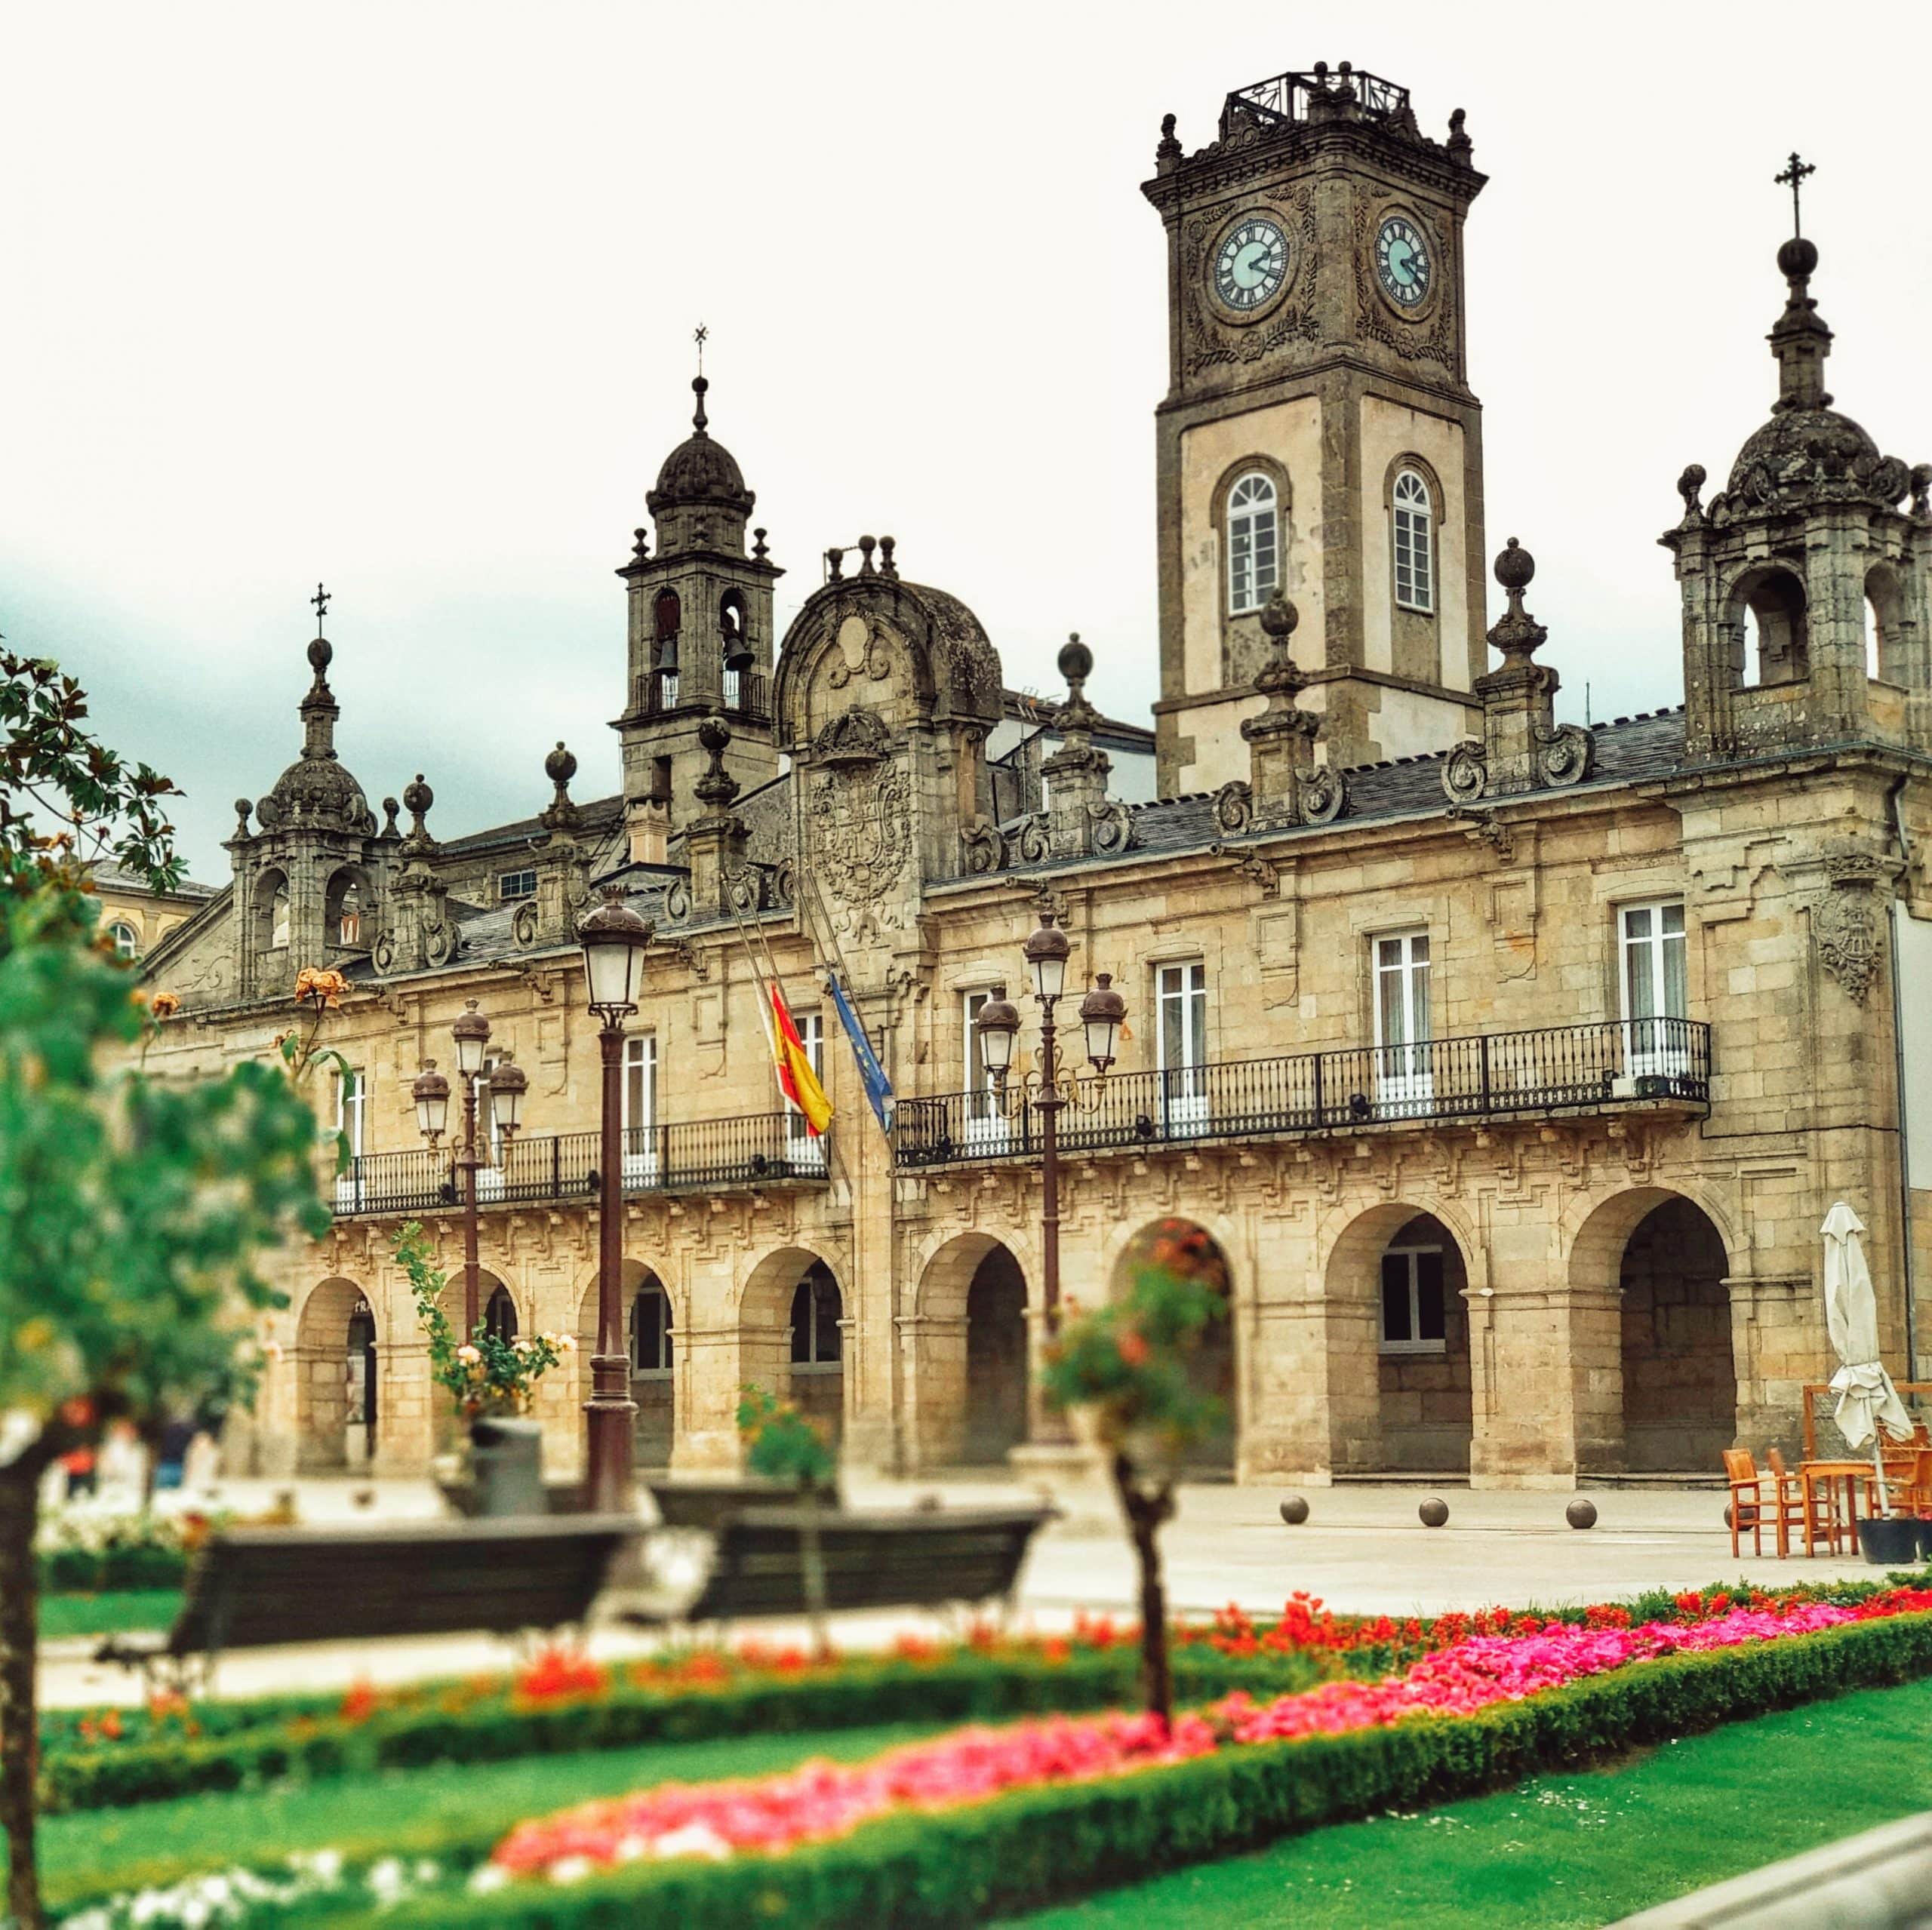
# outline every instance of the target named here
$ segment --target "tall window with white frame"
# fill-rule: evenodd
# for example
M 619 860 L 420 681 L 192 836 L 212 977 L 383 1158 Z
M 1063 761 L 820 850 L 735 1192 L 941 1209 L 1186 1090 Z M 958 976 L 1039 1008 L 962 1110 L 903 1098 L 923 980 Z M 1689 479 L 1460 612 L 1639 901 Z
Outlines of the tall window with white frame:
M 1207 1072 L 1208 987 L 1204 963 L 1192 960 L 1158 967 L 1155 976 L 1155 1000 L 1158 1016 L 1157 1051 L 1166 1120 L 1169 1131 L 1184 1132 L 1200 1130 L 1209 1116 Z
M 1626 1071 L 1634 1077 L 1687 1074 L 1690 1069 L 1687 1028 L 1680 1022 L 1688 1016 L 1684 904 L 1681 899 L 1670 899 L 1624 905 L 1620 916 Z
M 666 1291 L 654 1274 L 649 1274 L 639 1286 L 633 1300 L 631 1317 L 632 1363 L 634 1374 L 641 1375 L 668 1375 L 672 1366 L 670 1304 Z
M 338 1209 L 352 1208 L 361 1182 L 358 1163 L 365 1150 L 365 1139 L 367 1094 L 366 1074 L 358 1069 L 338 1071 L 336 1085 L 336 1130 L 347 1144 L 352 1163 L 339 1172 L 335 1182 Z
M 1435 564 L 1432 499 L 1427 482 L 1415 470 L 1405 469 L 1397 475 L 1393 489 L 1393 548 L 1395 600 L 1401 607 L 1428 613 L 1434 611 Z
M 624 1039 L 621 1063 L 620 1117 L 623 1182 L 626 1188 L 646 1187 L 653 1183 L 657 1169 L 657 1049 L 654 1032 L 629 1033 Z
M 140 948 L 139 937 L 133 926 L 124 921 L 116 921 L 109 926 L 108 931 L 116 957 L 130 960 L 137 956 Z
M 1439 1354 L 1446 1351 L 1447 1335 L 1443 1249 L 1438 1246 L 1392 1246 L 1385 1250 L 1381 1263 L 1381 1351 L 1386 1354 Z
M 811 1071 L 823 1088 L 824 1080 L 824 1022 L 821 1013 L 795 1013 L 794 1017 Z M 801 1112 L 790 1108 L 787 1118 L 788 1152 L 793 1160 L 823 1164 L 825 1140 L 811 1134 L 808 1122 Z
M 1226 544 L 1229 571 L 1229 607 L 1231 614 L 1241 615 L 1261 609 L 1280 582 L 1280 527 L 1278 493 L 1273 481 L 1266 474 L 1254 471 L 1240 476 L 1229 491 L 1226 512 Z
M 996 1083 L 987 1066 L 977 1022 L 982 1010 L 995 998 L 1004 996 L 1004 986 L 966 991 L 962 998 L 965 1126 L 976 1141 L 1004 1136 L 1006 1119 L 998 1102 Z
M 1377 1078 L 1374 1103 L 1378 1110 L 1398 1117 L 1425 1112 L 1433 1099 L 1430 995 L 1430 940 L 1426 930 L 1383 934 L 1374 939 L 1374 993 Z

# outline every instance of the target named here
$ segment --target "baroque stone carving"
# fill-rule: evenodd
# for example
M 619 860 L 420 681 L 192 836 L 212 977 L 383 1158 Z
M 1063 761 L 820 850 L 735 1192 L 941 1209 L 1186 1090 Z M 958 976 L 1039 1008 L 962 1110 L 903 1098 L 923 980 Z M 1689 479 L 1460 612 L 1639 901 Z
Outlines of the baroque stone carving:
M 850 929 L 854 912 L 877 905 L 899 880 L 907 865 L 911 848 L 910 779 L 902 770 L 860 767 L 818 778 L 812 787 L 811 804 L 815 856 L 826 885 L 841 909 L 834 920 L 841 930 Z
M 1134 816 L 1128 804 L 1119 799 L 1109 798 L 1089 808 L 1093 828 L 1093 847 L 1097 853 L 1111 855 L 1124 853 L 1137 842 Z
M 1537 731 L 1537 770 L 1545 784 L 1559 788 L 1580 782 L 1588 774 L 1592 758 L 1595 740 L 1591 732 L 1571 724 Z
M 1347 803 L 1347 785 L 1346 776 L 1327 765 L 1317 765 L 1309 770 L 1301 779 L 1299 794 L 1303 822 L 1321 825 L 1333 822 L 1343 813 Z
M 1237 834 L 1248 829 L 1252 820 L 1252 788 L 1247 780 L 1235 779 L 1223 785 L 1214 794 L 1214 812 L 1216 823 L 1223 831 Z
M 1810 902 L 1811 934 L 1822 963 L 1857 1003 L 1863 1004 L 1876 977 L 1884 948 L 1876 888 L 1883 862 L 1877 853 L 1854 838 L 1832 840 L 1826 847 L 1823 861 L 1827 884 Z
M 891 755 L 891 734 L 878 714 L 855 705 L 830 719 L 818 733 L 811 745 L 811 758 L 815 764 L 835 768 L 876 764 Z
M 1008 840 L 1009 857 L 1016 854 L 1020 861 L 1026 863 L 1045 862 L 1051 856 L 1049 821 L 1044 813 L 1034 813 L 1024 819 Z
M 1487 782 L 1487 759 L 1481 742 L 1468 739 L 1454 745 L 1444 761 L 1441 774 L 1444 791 L 1453 804 L 1466 804 L 1481 798 Z
M 893 653 L 885 637 L 875 625 L 869 625 L 866 643 L 859 663 L 856 665 L 841 653 L 827 672 L 826 684 L 834 690 L 844 688 L 861 672 L 872 681 L 882 681 L 891 677 Z
M 968 874 L 986 875 L 1002 869 L 1006 861 L 1005 841 L 996 825 L 983 816 L 977 816 L 962 827 L 961 833 L 962 871 Z
M 512 934 L 516 943 L 526 948 L 535 945 L 538 933 L 537 907 L 534 899 L 527 899 L 520 903 L 512 919 Z
M 665 903 L 666 914 L 673 920 L 681 920 L 688 917 L 691 908 L 691 899 L 688 880 L 680 878 L 673 880 L 666 890 Z

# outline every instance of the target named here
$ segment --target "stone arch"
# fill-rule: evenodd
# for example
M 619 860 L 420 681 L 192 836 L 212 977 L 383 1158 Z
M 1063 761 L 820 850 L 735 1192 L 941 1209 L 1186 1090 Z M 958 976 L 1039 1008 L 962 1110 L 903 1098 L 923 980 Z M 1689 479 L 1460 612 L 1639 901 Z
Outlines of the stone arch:
M 1473 1247 L 1466 1222 L 1441 1203 L 1386 1200 L 1348 1218 L 1328 1241 L 1323 1270 L 1332 1465 L 1337 1473 L 1415 1471 L 1467 1474 L 1473 1437 L 1473 1380 L 1468 1300 Z
M 292 941 L 292 897 L 288 872 L 279 866 L 272 866 L 260 872 L 253 881 L 251 893 L 251 945 L 253 951 L 287 950 Z
M 327 945 L 332 946 L 367 948 L 371 942 L 374 899 L 371 880 L 360 866 L 344 865 L 331 874 L 325 886 L 324 932 Z
M 1012 1246 L 989 1234 L 976 1231 L 957 1234 L 943 1242 L 927 1257 L 915 1290 L 912 1369 L 915 1458 L 921 1466 L 999 1464 L 1027 1437 L 1029 1409 L 1029 1297 L 1023 1263 Z
M 1866 645 L 1866 674 L 1870 678 L 1903 685 L 1912 684 L 1912 651 L 1908 641 L 1905 597 L 1896 568 L 1888 561 L 1874 563 L 1866 571 L 1863 591 Z
M 1189 1376 L 1197 1390 L 1218 1402 L 1221 1420 L 1214 1433 L 1189 1455 L 1187 1469 L 1195 1477 L 1232 1476 L 1236 1464 L 1240 1419 L 1233 1268 L 1226 1244 L 1210 1226 L 1193 1218 L 1177 1215 L 1139 1225 L 1116 1245 L 1107 1276 L 1109 1298 L 1117 1301 L 1130 1290 L 1140 1268 L 1158 1262 L 1164 1242 L 1197 1240 L 1195 1262 L 1204 1281 L 1219 1293 L 1223 1308 L 1188 1358 Z
M 688 1370 L 682 1338 L 683 1314 L 669 1271 L 626 1255 L 620 1273 L 620 1343 L 631 1360 L 631 1395 L 638 1410 L 634 1424 L 634 1464 L 639 1470 L 656 1471 L 669 1467 L 676 1445 L 678 1411 L 678 1378 Z M 580 1408 L 592 1390 L 592 1360 L 598 1346 L 598 1281 L 595 1268 L 578 1295 L 575 1322 L 577 1403 Z M 638 1343 L 639 1302 L 653 1292 L 661 1295 L 669 1318 L 653 1365 L 641 1365 Z
M 1730 1242 L 1722 1225 L 1703 1203 L 1672 1188 L 1632 1188 L 1601 1202 L 1580 1225 L 1572 1243 L 1569 1270 L 1573 1287 L 1616 1292 L 1618 1308 L 1620 1446 L 1614 1450 L 1620 1467 L 1634 1473 L 1715 1472 L 1721 1452 L 1737 1443 L 1738 1387 L 1729 1280 Z
M 1728 616 L 1730 633 L 1730 672 L 1733 685 L 1772 685 L 1805 681 L 1809 678 L 1808 601 L 1802 576 L 1786 564 L 1769 563 L 1755 565 L 1742 573 L 1730 587 Z
M 799 1289 L 810 1282 L 835 1297 L 841 1322 L 847 1320 L 848 1302 L 838 1271 L 823 1255 L 803 1246 L 789 1246 L 766 1253 L 754 1265 L 740 1292 L 738 1311 L 740 1381 L 754 1383 L 782 1397 L 787 1397 L 836 1434 L 842 1430 L 844 1388 L 842 1330 L 838 1363 L 795 1363 L 792 1350 L 794 1317 Z
M 318 1282 L 305 1297 L 296 1320 L 294 1354 L 298 1468 L 303 1472 L 340 1469 L 358 1457 L 351 1428 L 363 1433 L 360 1453 L 365 1458 L 374 1443 L 366 1418 L 351 1422 L 352 1392 L 360 1384 L 360 1376 L 351 1377 L 351 1325 L 357 1326 L 357 1360 L 366 1374 L 371 1347 L 378 1337 L 372 1301 L 357 1282 L 336 1275 Z M 368 1389 L 360 1386 L 365 1403 Z

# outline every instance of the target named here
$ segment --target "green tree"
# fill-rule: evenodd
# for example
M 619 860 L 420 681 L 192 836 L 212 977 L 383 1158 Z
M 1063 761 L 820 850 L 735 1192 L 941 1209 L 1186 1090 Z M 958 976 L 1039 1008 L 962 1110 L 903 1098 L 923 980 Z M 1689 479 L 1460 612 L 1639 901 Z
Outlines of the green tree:
M 1072 1308 L 1045 1353 L 1041 1379 L 1046 1403 L 1053 1411 L 1078 1412 L 1106 1460 L 1134 1547 L 1139 1569 L 1142 1643 L 1141 1685 L 1146 1707 L 1171 1720 L 1172 1694 L 1167 1610 L 1158 1532 L 1174 1512 L 1174 1492 L 1187 1450 L 1211 1436 L 1220 1419 L 1221 1404 L 1195 1385 L 1189 1362 L 1212 1323 L 1225 1317 L 1224 1270 L 1206 1235 L 1184 1222 L 1163 1222 L 1123 1299 L 1091 1312 Z
M 316 1194 L 314 1114 L 279 1063 L 242 1065 L 219 1080 L 166 1084 L 144 1077 L 131 1050 L 155 1022 L 134 993 L 132 974 L 100 942 L 86 866 L 110 855 L 162 888 L 180 875 L 161 802 L 174 787 L 143 765 L 130 767 L 84 730 L 85 695 L 52 665 L 0 651 L 0 1408 L 9 1454 L 0 1464 L 0 1827 L 6 1838 L 10 1914 L 20 1930 L 42 1930 L 35 1849 L 38 1592 L 33 1551 L 42 1477 L 61 1454 L 96 1443 L 108 1421 L 124 1415 L 149 1431 L 163 1413 L 245 1395 L 252 1383 L 257 1318 L 281 1299 L 257 1271 L 262 1252 L 295 1229 L 318 1234 L 328 1220 Z

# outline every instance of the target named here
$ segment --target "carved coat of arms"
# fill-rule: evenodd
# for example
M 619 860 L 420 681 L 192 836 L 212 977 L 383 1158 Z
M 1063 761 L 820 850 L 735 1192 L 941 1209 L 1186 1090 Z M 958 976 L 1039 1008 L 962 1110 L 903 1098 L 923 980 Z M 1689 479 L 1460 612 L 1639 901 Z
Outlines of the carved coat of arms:
M 820 776 L 812 786 L 811 812 L 814 854 L 819 875 L 836 906 L 835 921 L 841 930 L 850 930 L 855 914 L 871 911 L 894 888 L 906 868 L 911 847 L 910 779 L 905 770 L 888 764 L 858 767 Z M 876 922 L 889 927 L 902 922 L 897 916 L 880 911 Z

